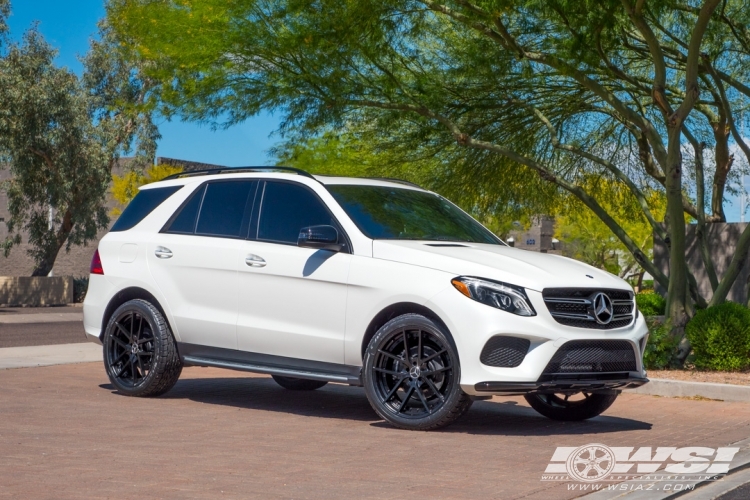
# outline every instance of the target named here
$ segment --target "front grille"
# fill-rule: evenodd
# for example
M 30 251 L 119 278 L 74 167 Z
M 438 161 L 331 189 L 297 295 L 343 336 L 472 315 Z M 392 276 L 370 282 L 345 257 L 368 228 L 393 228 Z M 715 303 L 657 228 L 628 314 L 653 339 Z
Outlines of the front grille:
M 583 288 L 553 288 L 543 290 L 543 298 L 550 313 L 557 322 L 569 326 L 584 328 L 604 330 L 619 328 L 630 325 L 633 321 L 636 310 L 633 293 L 626 290 Z M 600 292 L 611 300 L 612 310 L 611 317 L 605 318 L 609 321 L 597 320 L 597 315 L 594 306 L 595 299 Z
M 486 365 L 496 367 L 516 367 L 520 365 L 528 351 L 530 344 L 530 340 L 521 338 L 506 336 L 497 336 L 492 338 L 487 342 L 482 351 L 480 357 L 480 361 Z
M 599 340 L 595 341 L 583 340 L 568 341 L 560 347 L 548 364 L 543 373 L 547 374 L 572 373 L 628 372 L 637 370 L 635 352 L 631 343 L 623 340 Z

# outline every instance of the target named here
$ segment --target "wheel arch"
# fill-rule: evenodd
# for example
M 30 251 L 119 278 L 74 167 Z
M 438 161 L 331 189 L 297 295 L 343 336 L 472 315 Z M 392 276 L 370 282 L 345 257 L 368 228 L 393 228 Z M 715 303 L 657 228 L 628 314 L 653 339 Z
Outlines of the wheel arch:
M 380 328 L 393 318 L 410 313 L 423 315 L 429 319 L 435 321 L 446 333 L 449 341 L 458 354 L 458 351 L 450 330 L 446 324 L 437 313 L 425 306 L 411 302 L 398 302 L 390 305 L 381 310 L 369 323 L 362 340 L 361 353 L 362 359 L 371 340 Z
M 99 339 L 102 340 L 106 328 L 112 315 L 121 305 L 131 300 L 140 299 L 147 301 L 157 308 L 164 318 L 171 331 L 174 332 L 170 324 L 167 314 L 160 303 L 153 294 L 140 287 L 132 286 L 119 291 L 111 298 L 105 309 L 102 319 L 102 324 Z

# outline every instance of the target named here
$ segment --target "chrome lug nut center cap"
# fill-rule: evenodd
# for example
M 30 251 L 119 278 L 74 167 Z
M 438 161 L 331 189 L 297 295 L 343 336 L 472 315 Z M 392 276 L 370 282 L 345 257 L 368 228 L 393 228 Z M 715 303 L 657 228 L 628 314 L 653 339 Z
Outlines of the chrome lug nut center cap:
M 421 375 L 421 371 L 419 366 L 412 366 L 409 371 L 409 374 L 412 379 L 418 379 Z

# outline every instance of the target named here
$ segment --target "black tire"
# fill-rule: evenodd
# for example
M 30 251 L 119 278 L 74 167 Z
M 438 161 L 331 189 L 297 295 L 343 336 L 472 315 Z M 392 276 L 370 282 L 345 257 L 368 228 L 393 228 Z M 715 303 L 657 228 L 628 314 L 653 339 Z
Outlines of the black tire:
M 620 392 L 607 393 L 580 393 L 568 396 L 559 394 L 528 394 L 524 396 L 532 408 L 542 415 L 553 420 L 566 421 L 579 421 L 589 419 L 598 416 L 610 407 L 615 401 Z
M 391 320 L 379 329 L 371 340 L 364 355 L 362 376 L 367 398 L 377 414 L 394 426 L 409 430 L 432 430 L 451 424 L 469 409 L 473 401 L 460 389 L 460 366 L 457 352 L 449 334 L 433 321 L 419 314 L 405 314 Z
M 113 386 L 123 395 L 142 397 L 156 396 L 166 393 L 175 385 L 181 373 L 182 365 L 172 333 L 165 319 L 158 309 L 145 300 L 135 299 L 122 304 L 110 318 L 103 337 L 105 370 Z
M 312 380 L 281 376 L 277 375 L 272 375 L 272 377 L 277 384 L 286 389 L 291 390 L 304 390 L 309 391 L 318 389 L 324 386 L 329 382 L 326 381 Z

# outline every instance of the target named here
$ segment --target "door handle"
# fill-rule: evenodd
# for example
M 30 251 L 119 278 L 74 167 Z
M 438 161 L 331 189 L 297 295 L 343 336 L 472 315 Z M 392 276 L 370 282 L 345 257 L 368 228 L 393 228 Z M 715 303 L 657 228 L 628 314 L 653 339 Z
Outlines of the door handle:
M 166 259 L 170 258 L 174 255 L 173 254 L 171 250 L 165 247 L 161 246 L 157 246 L 154 253 L 155 253 L 156 257 L 162 259 Z
M 247 266 L 254 267 L 265 267 L 267 263 L 263 258 L 254 254 L 248 254 L 245 258 L 245 262 Z

